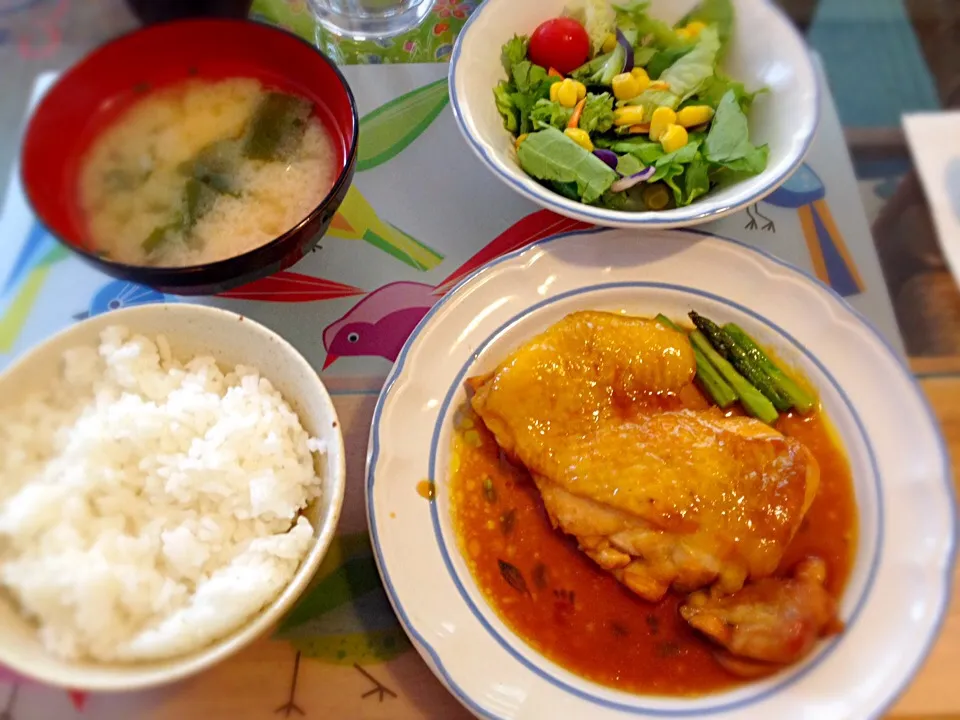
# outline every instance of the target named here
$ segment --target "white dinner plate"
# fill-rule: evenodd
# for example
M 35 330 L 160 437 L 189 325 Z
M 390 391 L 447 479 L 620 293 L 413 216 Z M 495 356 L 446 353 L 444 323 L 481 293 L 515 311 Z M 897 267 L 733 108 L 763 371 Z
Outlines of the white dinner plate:
M 868 322 L 834 293 L 800 271 L 733 241 L 692 232 L 605 230 L 562 235 L 498 259 L 476 272 L 440 301 L 422 321 L 401 352 L 376 406 L 369 444 L 366 487 L 368 518 L 379 568 L 393 606 L 424 660 L 454 695 L 478 717 L 523 719 L 709 717 L 741 720 L 867 718 L 879 715 L 907 685 L 929 650 L 946 609 L 954 562 L 955 516 L 949 460 L 936 423 L 917 385 L 894 351 Z M 616 690 L 579 678 L 536 652 L 504 624 L 483 597 L 460 554 L 451 522 L 447 476 L 454 412 L 465 397 L 463 379 L 494 368 L 510 350 L 570 312 L 582 309 L 622 311 L 635 315 L 683 317 L 692 307 L 721 322 L 734 321 L 814 383 L 851 463 L 859 514 L 860 543 L 839 611 L 847 630 L 821 643 L 805 661 L 770 678 L 731 690 L 695 698 L 644 696 Z M 425 477 L 435 481 L 436 501 L 424 501 L 415 488 Z

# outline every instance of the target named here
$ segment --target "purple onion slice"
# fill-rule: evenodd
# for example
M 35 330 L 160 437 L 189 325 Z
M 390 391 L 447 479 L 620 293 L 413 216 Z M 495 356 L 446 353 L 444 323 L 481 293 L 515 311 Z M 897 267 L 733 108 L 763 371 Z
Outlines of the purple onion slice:
M 634 67 L 634 51 L 633 47 L 622 32 L 617 28 L 616 33 L 617 42 L 625 49 L 625 55 L 624 66 L 622 72 L 629 73 Z
M 618 179 L 611 185 L 610 189 L 614 192 L 622 192 L 640 183 L 648 180 L 655 174 L 656 170 L 654 166 L 649 166 L 643 170 L 632 175 Z
M 618 163 L 618 157 L 616 153 L 608 149 L 594 149 L 592 153 L 613 169 L 616 170 Z

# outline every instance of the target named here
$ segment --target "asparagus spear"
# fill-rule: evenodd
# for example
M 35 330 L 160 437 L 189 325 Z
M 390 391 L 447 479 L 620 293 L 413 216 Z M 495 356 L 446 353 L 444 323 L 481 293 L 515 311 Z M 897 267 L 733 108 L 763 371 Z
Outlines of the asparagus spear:
M 741 404 L 748 413 L 769 424 L 773 424 L 778 416 L 777 410 L 769 400 L 756 388 L 735 370 L 733 366 L 714 349 L 705 335 L 699 330 L 694 330 L 689 337 L 694 347 L 702 352 L 706 359 L 713 365 L 739 396 Z
M 716 369 L 696 347 L 693 348 L 697 367 L 696 377 L 715 404 L 721 408 L 725 409 L 731 405 L 738 399 L 738 395 L 723 378 Z M 663 314 L 658 314 L 655 319 L 664 326 L 679 332 L 685 332 Z
M 783 395 L 790 399 L 793 407 L 802 413 L 808 413 L 817 406 L 817 399 L 803 388 L 776 366 L 750 336 L 734 323 L 727 323 L 723 328 L 729 337 L 757 364 L 772 378 Z
M 778 411 L 787 411 L 792 407 L 792 403 L 788 397 L 782 393 L 773 380 L 762 368 L 759 364 L 752 360 L 721 328 L 711 321 L 695 312 L 691 311 L 689 315 L 695 326 L 705 335 L 716 350 L 732 364 L 734 368 L 768 399 Z

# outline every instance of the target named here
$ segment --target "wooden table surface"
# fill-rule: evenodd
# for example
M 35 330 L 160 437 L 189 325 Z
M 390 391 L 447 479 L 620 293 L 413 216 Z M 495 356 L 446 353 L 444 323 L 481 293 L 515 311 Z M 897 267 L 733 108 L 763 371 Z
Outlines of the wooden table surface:
M 899 720 L 960 720 L 960 604 L 957 599 L 960 594 L 960 573 L 955 572 L 952 601 L 938 640 L 921 671 L 887 717 Z M 960 461 L 960 376 L 921 379 L 921 385 L 940 423 L 953 462 L 954 484 L 960 493 L 960 473 L 957 466 Z M 890 648 L 890 652 L 896 652 L 896 648 Z

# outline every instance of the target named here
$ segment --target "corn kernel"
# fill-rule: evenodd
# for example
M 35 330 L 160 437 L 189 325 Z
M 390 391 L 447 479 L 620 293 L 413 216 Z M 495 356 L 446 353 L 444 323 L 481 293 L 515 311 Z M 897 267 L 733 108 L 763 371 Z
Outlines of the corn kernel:
M 526 140 L 529 134 L 527 133 L 523 133 L 516 138 L 515 143 L 515 149 L 518 149 L 522 143 Z
M 640 94 L 641 90 L 639 81 L 630 73 L 622 73 L 615 76 L 612 80 L 612 87 L 614 96 L 618 100 L 628 100 L 633 98 Z
M 659 142 L 663 134 L 669 126 L 676 123 L 677 118 L 676 114 L 672 109 L 665 107 L 660 107 L 654 111 L 650 120 L 650 139 L 655 142 Z
M 708 26 L 706 24 L 700 21 L 692 21 L 686 25 L 684 29 L 690 34 L 690 36 L 695 38 L 699 36 L 702 30 Z
M 681 28 L 674 31 L 677 37 L 685 41 L 691 40 L 692 36 L 689 30 L 685 28 Z
M 550 91 L 550 98 L 551 102 L 558 102 L 558 96 L 560 85 L 563 83 L 556 82 L 551 84 L 549 89 Z
M 635 67 L 631 72 L 631 74 L 638 82 L 640 86 L 640 92 L 645 91 L 649 86 L 651 82 L 647 71 L 642 67 Z
M 564 134 L 583 148 L 589 152 L 593 152 L 594 146 L 587 132 L 578 128 L 568 128 L 564 130 Z
M 557 100 L 563 107 L 574 108 L 578 100 L 577 95 L 577 90 L 573 80 L 568 78 L 559 83 L 559 88 L 557 92 Z
M 587 89 L 585 85 L 581 82 L 574 80 L 573 82 L 576 89 L 576 96 L 578 101 L 584 99 L 587 93 Z
M 666 130 L 660 138 L 661 145 L 665 153 L 675 152 L 686 145 L 688 141 L 688 134 L 685 128 L 676 124 L 670 124 Z
M 694 127 L 708 122 L 713 116 L 714 112 L 712 108 L 704 105 L 698 106 L 688 106 L 678 111 L 676 123 L 685 128 Z
M 617 38 L 615 34 L 609 33 L 604 40 L 601 48 L 604 53 L 607 53 L 612 51 L 616 48 L 617 44 Z
M 617 126 L 628 126 L 641 124 L 643 121 L 643 106 L 625 106 L 614 110 L 614 124 Z
M 665 208 L 669 201 L 669 193 L 662 183 L 656 183 L 645 188 L 642 195 L 644 202 L 648 209 L 656 211 Z

